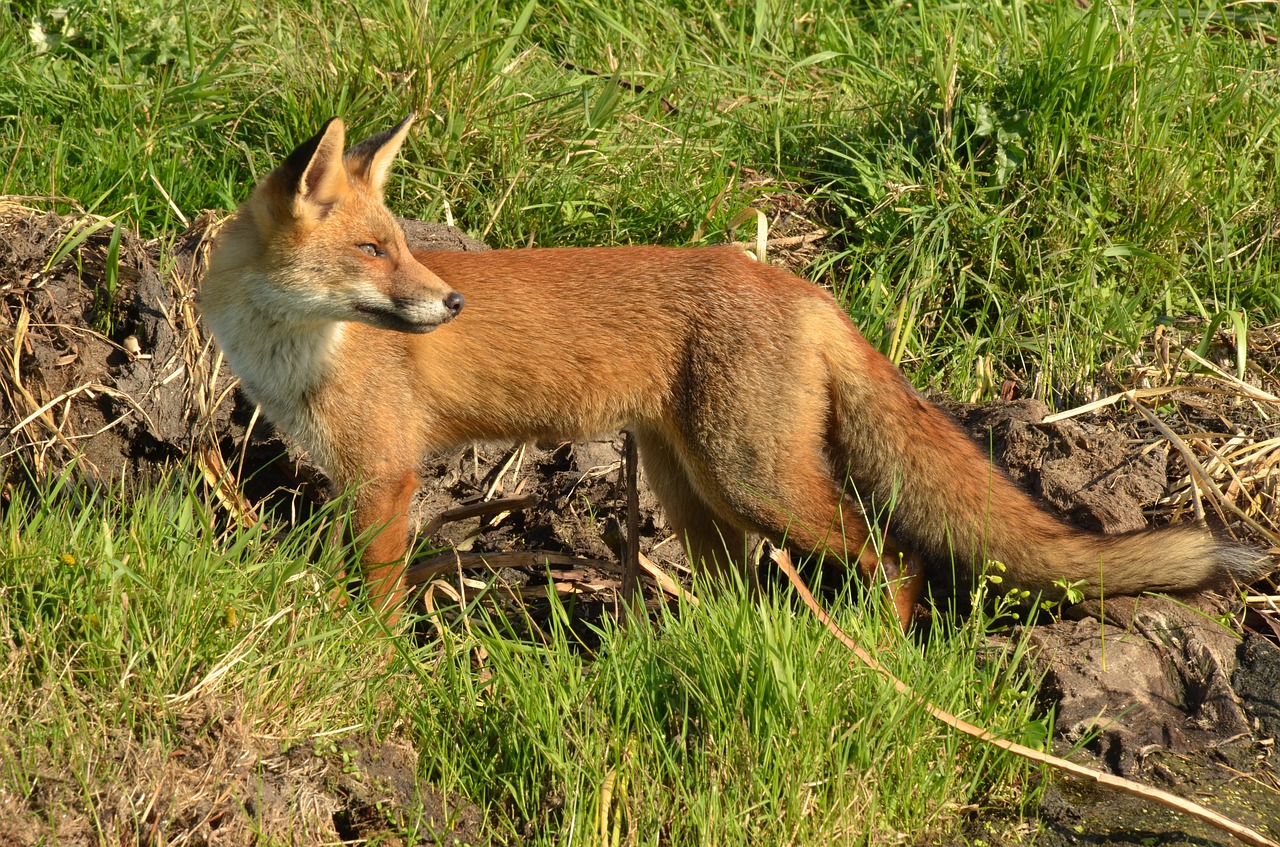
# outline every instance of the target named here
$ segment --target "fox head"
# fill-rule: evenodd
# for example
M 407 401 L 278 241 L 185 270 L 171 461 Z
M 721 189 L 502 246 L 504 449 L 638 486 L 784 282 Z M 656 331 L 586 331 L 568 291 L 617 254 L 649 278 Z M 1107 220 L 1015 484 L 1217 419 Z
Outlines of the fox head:
M 315 136 L 299 146 L 257 186 L 223 236 L 211 260 L 207 283 L 222 274 L 238 275 L 241 286 L 237 296 L 252 298 L 254 307 L 292 321 L 351 321 L 405 333 L 426 333 L 453 319 L 463 307 L 463 297 L 415 259 L 408 248 L 402 230 L 383 202 L 383 189 L 392 164 L 415 117 L 411 114 L 395 127 L 367 139 L 344 152 L 344 122 L 338 118 L 330 119 Z

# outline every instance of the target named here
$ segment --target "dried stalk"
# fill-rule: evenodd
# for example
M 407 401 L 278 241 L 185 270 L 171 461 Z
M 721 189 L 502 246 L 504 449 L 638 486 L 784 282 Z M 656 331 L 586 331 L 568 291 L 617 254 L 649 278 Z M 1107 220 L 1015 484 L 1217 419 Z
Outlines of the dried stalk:
M 989 731 L 967 722 L 933 704 L 897 677 L 842 630 L 817 602 L 796 570 L 785 550 L 774 551 L 773 559 L 787 577 L 806 606 L 841 643 L 853 653 L 857 661 L 888 679 L 898 693 L 924 708 L 932 717 L 964 734 L 1022 757 L 1043 764 L 1074 777 L 1098 783 L 1164 806 L 1208 823 L 1255 847 L 1280 847 L 1279 843 L 1210 809 L 1162 790 L 1077 764 L 1041 751 L 996 736 Z

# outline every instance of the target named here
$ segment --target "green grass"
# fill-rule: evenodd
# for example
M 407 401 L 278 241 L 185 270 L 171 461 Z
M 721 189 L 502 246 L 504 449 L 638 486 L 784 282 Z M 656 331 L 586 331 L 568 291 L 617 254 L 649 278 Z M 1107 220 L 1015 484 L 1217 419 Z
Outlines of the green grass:
M 646 843 L 879 843 L 902 834 L 913 839 L 943 834 L 956 825 L 955 809 L 973 803 L 1015 811 L 1028 788 L 1029 766 L 942 729 L 875 673 L 857 667 L 800 606 L 772 595 L 755 603 L 739 588 L 661 618 L 655 626 L 604 627 L 589 652 L 555 619 L 541 641 L 519 636 L 523 623 L 480 601 L 468 617 L 439 616 L 420 648 L 406 635 L 387 636 L 359 604 L 336 610 L 329 599 L 337 559 L 319 522 L 297 528 L 280 547 L 266 544 L 262 530 L 218 530 L 197 488 L 173 481 L 123 507 L 115 496 L 89 497 L 62 490 L 35 502 L 19 495 L 2 520 L 0 628 L 9 656 L 0 674 L 0 781 L 16 796 L 54 792 L 62 809 L 90 810 L 101 816 L 102 838 L 122 827 L 101 798 L 133 777 L 120 738 L 160 748 L 162 761 L 192 743 L 191 714 L 233 710 L 262 754 L 299 745 L 344 744 L 342 728 L 405 737 L 419 749 L 421 777 L 480 804 L 495 834 L 511 837 L 535 824 L 535 844 L 568 844 L 597 831 L 607 793 L 606 821 Z M 982 623 L 955 629 L 920 646 L 894 633 L 892 618 L 848 600 L 836 604 L 838 618 L 920 691 L 944 706 L 1021 740 L 1043 741 L 1028 677 L 976 661 Z M 56 795 L 50 780 L 75 788 Z
M 1274 229 L 1279 190 L 1280 86 L 1273 68 L 1277 13 L 1272 5 L 1072 4 L 850 5 L 832 0 L 779 3 L 495 2 L 303 2 L 65 3 L 66 19 L 52 19 L 53 3 L 11 3 L 0 33 L 0 192 L 65 198 L 58 204 L 116 213 L 147 234 L 172 231 L 202 208 L 233 208 L 254 180 L 330 115 L 344 114 L 358 135 L 382 129 L 411 109 L 424 115 L 391 190 L 390 203 L 405 215 L 456 222 L 498 246 L 715 241 L 762 189 L 742 169 L 758 171 L 806 198 L 835 237 L 813 274 L 834 286 L 868 334 L 922 381 L 956 394 L 989 391 L 976 369 L 1019 376 L 1034 395 L 1048 397 L 1094 378 L 1103 364 L 1135 348 L 1160 317 L 1209 319 L 1231 309 L 1253 326 L 1280 316 Z M 39 18 L 46 33 L 40 53 L 29 30 Z

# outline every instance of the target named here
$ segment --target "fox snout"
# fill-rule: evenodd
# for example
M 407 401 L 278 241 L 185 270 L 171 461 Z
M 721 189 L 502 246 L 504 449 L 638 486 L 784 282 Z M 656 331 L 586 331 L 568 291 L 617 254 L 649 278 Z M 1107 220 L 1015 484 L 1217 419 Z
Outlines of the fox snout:
M 403 326 L 386 326 L 402 332 L 417 333 L 428 332 L 456 317 L 463 308 L 465 301 L 462 295 L 425 267 L 401 244 L 400 250 L 393 251 L 400 254 L 401 259 L 396 277 L 386 292 L 392 308 L 403 322 Z
M 417 333 L 425 333 L 457 317 L 465 304 L 465 299 L 458 291 L 451 290 L 442 298 L 434 298 L 396 303 L 410 328 L 399 331 Z
M 361 322 L 380 328 L 410 334 L 425 334 L 450 321 L 459 314 L 465 303 L 464 297 L 456 291 L 451 290 L 442 297 L 416 296 L 391 297 L 374 301 L 366 300 L 355 303 L 354 307 Z

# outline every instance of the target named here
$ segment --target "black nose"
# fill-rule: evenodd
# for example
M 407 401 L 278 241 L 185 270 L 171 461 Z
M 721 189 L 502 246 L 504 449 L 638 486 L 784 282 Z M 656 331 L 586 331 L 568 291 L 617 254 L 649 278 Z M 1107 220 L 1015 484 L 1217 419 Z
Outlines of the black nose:
M 459 293 L 455 291 L 451 291 L 443 300 L 443 304 L 452 316 L 456 317 L 465 304 L 465 298 Z

